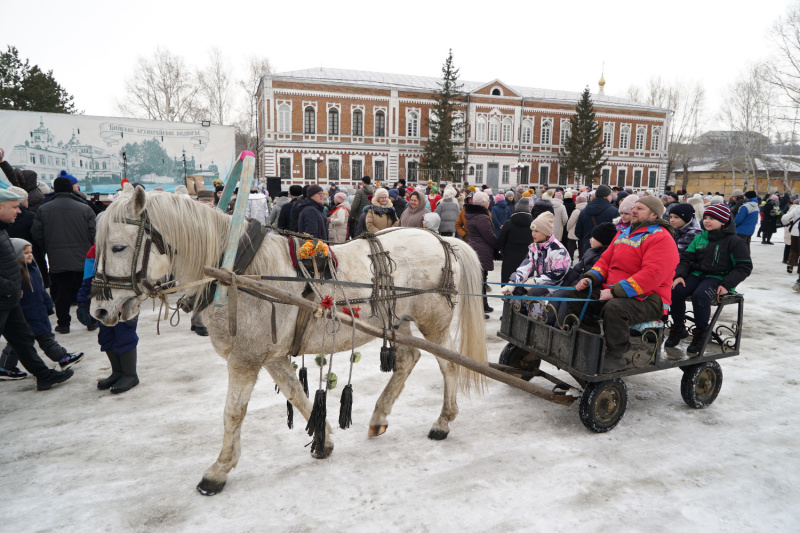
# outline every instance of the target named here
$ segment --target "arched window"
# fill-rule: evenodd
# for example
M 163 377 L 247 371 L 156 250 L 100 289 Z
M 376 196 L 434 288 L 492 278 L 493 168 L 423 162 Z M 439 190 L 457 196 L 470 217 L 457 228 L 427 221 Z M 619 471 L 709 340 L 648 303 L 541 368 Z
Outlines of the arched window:
M 507 143 L 512 142 L 512 122 L 511 118 L 507 117 L 502 120 L 502 142 Z
M 316 132 L 315 109 L 311 106 L 305 107 L 304 116 L 304 134 L 315 134 Z
M 278 132 L 287 133 L 291 131 L 291 108 L 289 105 L 284 103 L 278 107 Z
M 379 111 L 375 114 L 374 137 L 386 137 L 386 127 L 385 114 L 383 111 Z
M 489 142 L 499 142 L 500 124 L 500 120 L 497 116 L 490 118 L 489 125 Z
M 651 145 L 650 149 L 655 151 L 660 149 L 661 127 L 654 127 L 652 132 L 651 141 Z
M 419 134 L 419 117 L 416 112 L 411 112 L 408 114 L 407 129 L 407 137 L 417 137 Z
M 499 88 L 496 87 L 492 89 L 491 94 L 491 95 L 502 96 L 502 90 Z
M 328 112 L 328 135 L 339 135 L 339 113 L 337 108 L 330 108 Z
M 476 141 L 486 141 L 487 137 L 487 119 L 483 116 L 479 116 L 476 121 Z
M 541 135 L 541 144 L 546 145 L 551 144 L 552 134 L 552 121 L 548 119 L 542 122 Z
M 453 139 L 459 140 L 463 139 L 464 127 L 464 116 L 460 113 L 456 113 L 453 118 L 452 127 L 452 135 Z
M 603 147 L 609 149 L 613 148 L 613 124 L 605 124 L 603 128 Z
M 625 125 L 621 127 L 620 134 L 620 141 L 619 145 L 620 149 L 629 149 L 630 136 L 631 130 L 630 126 Z
M 565 146 L 568 142 L 571 132 L 571 125 L 569 120 L 562 120 L 560 128 L 560 145 Z
M 635 150 L 644 150 L 646 133 L 646 127 L 642 126 L 637 127 L 635 145 Z
M 363 115 L 362 111 L 357 109 L 353 111 L 352 118 L 352 136 L 363 136 Z
M 532 141 L 532 132 L 533 124 L 531 120 L 525 119 L 522 124 L 522 135 L 521 142 L 524 144 L 530 144 Z

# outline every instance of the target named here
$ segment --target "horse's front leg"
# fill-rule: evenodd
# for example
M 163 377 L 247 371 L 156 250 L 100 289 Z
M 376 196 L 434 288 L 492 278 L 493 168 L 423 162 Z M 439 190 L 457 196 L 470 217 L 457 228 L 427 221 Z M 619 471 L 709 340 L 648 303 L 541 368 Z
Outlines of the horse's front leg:
M 197 485 L 197 489 L 201 494 L 209 496 L 221 492 L 226 483 L 228 474 L 237 464 L 241 453 L 241 444 L 240 440 L 241 426 L 247 410 L 247 406 L 261 366 L 256 363 L 244 362 L 236 358 L 232 353 L 228 358 L 228 388 L 224 416 L 224 434 L 222 448 L 216 462 L 209 467 L 204 473 L 201 482 Z
M 388 427 L 388 417 L 391 413 L 393 405 L 403 390 L 405 382 L 422 355 L 418 349 L 404 345 L 399 345 L 396 356 L 396 369 L 376 403 L 369 425 L 368 436 L 373 437 L 382 435 Z M 400 334 L 410 335 L 410 325 L 408 321 L 403 321 L 399 329 Z
M 443 376 L 444 386 L 443 404 L 440 415 L 433 425 L 428 435 L 429 438 L 435 440 L 443 440 L 448 436 L 450 429 L 448 424 L 455 419 L 458 412 L 457 400 L 458 374 L 459 370 L 457 364 L 438 358 L 436 358 Z
M 284 356 L 268 359 L 264 364 L 264 366 L 278 386 L 280 390 L 291 404 L 300 411 L 301 414 L 307 422 L 310 417 L 313 405 L 311 401 L 307 398 L 301 384 L 296 375 L 292 364 L 288 357 Z M 325 443 L 322 452 L 312 453 L 312 456 L 318 459 L 323 459 L 330 456 L 333 450 L 332 428 L 326 419 Z

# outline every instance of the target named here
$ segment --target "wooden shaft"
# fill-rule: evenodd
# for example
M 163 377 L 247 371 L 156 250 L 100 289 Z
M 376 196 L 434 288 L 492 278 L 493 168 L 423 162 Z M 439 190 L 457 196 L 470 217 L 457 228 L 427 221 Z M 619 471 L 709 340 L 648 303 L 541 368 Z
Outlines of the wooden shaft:
M 397 343 L 415 347 L 431 353 L 448 361 L 546 400 L 564 405 L 570 405 L 575 401 L 576 397 L 559 394 L 555 394 L 548 390 L 485 365 L 481 364 L 458 353 L 426 340 L 407 335 L 397 333 L 395 339 Z M 286 303 L 306 309 L 313 313 L 319 309 L 319 304 L 305 299 L 300 296 L 278 289 L 266 283 L 240 276 L 236 276 L 236 284 L 240 287 L 248 288 L 276 298 Z M 342 312 L 336 312 L 342 323 L 379 338 L 383 336 L 383 330 Z M 203 273 L 228 285 L 232 282 L 232 272 L 206 266 Z

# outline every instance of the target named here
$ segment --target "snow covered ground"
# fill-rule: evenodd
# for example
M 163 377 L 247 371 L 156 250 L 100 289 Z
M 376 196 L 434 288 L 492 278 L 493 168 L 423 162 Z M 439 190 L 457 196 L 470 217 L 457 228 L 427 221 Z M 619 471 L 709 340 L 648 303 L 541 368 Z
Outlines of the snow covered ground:
M 190 332 L 186 316 L 177 329 L 161 323 L 162 335 L 156 336 L 156 314 L 147 305 L 139 324 L 139 387 L 117 397 L 96 389 L 94 384 L 109 373 L 108 362 L 96 345 L 96 334 L 79 327 L 57 339 L 70 349 L 88 353 L 70 381 L 47 392 L 36 392 L 34 379 L 0 383 L 0 531 L 210 531 L 214 532 L 325 531 L 797 531 L 800 526 L 800 413 L 796 406 L 800 397 L 800 295 L 789 288 L 796 278 L 787 274 L 781 260 L 783 246 L 752 244 L 756 272 L 740 288 L 746 295 L 743 355 L 721 361 L 725 379 L 718 400 L 704 411 L 687 408 L 679 393 L 681 373 L 678 369 L 625 378 L 629 393 L 628 412 L 615 430 L 593 435 L 580 422 L 576 404 L 563 408 L 494 381 L 485 395 L 460 399 L 460 412 L 445 442 L 425 438 L 441 407 L 441 377 L 433 356 L 424 354 L 394 409 L 386 435 L 369 440 L 366 427 L 374 404 L 388 377 L 379 371 L 379 340 L 362 349 L 365 358 L 354 368 L 354 425 L 346 431 L 336 430 L 334 455 L 323 461 L 311 459 L 303 424 L 296 412 L 294 430 L 287 429 L 285 403 L 265 371 L 257 384 L 242 431 L 242 457 L 222 493 L 211 498 L 199 495 L 194 487 L 220 450 L 227 378 L 225 362 L 212 349 L 209 341 Z M 495 362 L 504 344 L 498 337 L 500 304 L 486 324 L 491 360 Z M 329 418 L 334 424 L 346 372 L 339 371 L 339 387 L 329 395 Z

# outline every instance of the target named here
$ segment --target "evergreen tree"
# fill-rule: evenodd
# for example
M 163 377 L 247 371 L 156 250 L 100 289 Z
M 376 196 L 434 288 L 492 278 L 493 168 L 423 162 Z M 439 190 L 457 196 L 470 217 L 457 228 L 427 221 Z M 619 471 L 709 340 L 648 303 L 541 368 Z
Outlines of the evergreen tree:
M 447 179 L 453 180 L 455 170 L 459 170 L 458 156 L 455 151 L 459 139 L 463 137 L 464 123 L 460 120 L 455 120 L 454 114 L 458 103 L 461 99 L 461 93 L 462 85 L 458 83 L 459 70 L 454 68 L 452 49 L 442 68 L 442 80 L 439 84 L 439 90 L 434 93 L 435 103 L 432 110 L 435 120 L 425 119 L 429 128 L 430 134 L 422 158 L 420 168 L 425 169 L 445 170 Z
M 595 114 L 588 86 L 582 94 L 576 108 L 575 114 L 570 118 L 570 133 L 565 147 L 561 148 L 559 155 L 559 164 L 564 167 L 579 180 L 583 179 L 585 184 L 592 184 L 599 179 L 602 168 L 608 160 L 603 156 L 602 131 L 595 119 Z M 582 183 L 576 183 L 579 187 Z
M 18 51 L 15 47 L 9 46 L 7 52 L 0 54 L 0 109 L 62 113 L 76 113 L 73 98 L 54 78 L 52 71 L 44 72 L 36 65 L 31 66 L 27 59 L 23 62 L 19 59 Z

